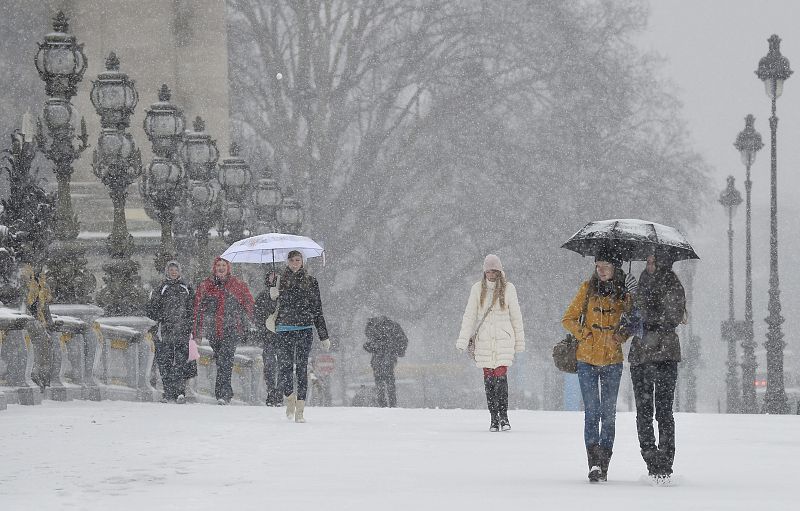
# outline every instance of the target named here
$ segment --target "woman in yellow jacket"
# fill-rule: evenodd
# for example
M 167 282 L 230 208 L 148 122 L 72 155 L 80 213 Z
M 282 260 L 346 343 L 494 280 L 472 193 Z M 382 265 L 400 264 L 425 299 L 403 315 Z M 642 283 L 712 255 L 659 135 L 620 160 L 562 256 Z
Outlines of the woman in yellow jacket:
M 578 339 L 577 358 L 577 372 L 585 410 L 584 438 L 587 452 L 589 470 L 588 479 L 593 482 L 606 480 L 608 467 L 612 453 L 615 433 L 616 402 L 623 366 L 623 356 L 622 345 L 627 338 L 619 329 L 621 315 L 631 307 L 631 297 L 625 282 L 625 275 L 621 269 L 621 259 L 612 248 L 606 247 L 599 249 L 595 258 L 595 270 L 591 278 L 583 283 L 562 318 L 562 325 Z

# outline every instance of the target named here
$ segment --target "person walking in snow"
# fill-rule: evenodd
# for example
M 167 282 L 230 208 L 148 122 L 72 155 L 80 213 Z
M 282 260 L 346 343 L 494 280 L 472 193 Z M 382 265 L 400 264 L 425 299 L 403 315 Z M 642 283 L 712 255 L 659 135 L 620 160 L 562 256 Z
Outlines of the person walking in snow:
M 577 355 L 577 373 L 585 410 L 584 425 L 584 437 L 589 469 L 588 477 L 591 482 L 605 481 L 613 451 L 615 435 L 616 403 L 623 366 L 623 355 L 622 346 L 629 334 L 619 329 L 621 316 L 631 308 L 632 298 L 627 286 L 625 274 L 621 269 L 622 260 L 613 247 L 605 246 L 598 250 L 595 257 L 595 270 L 588 281 L 583 282 L 562 318 L 562 325 L 578 340 Z
M 247 335 L 254 308 L 254 301 L 246 283 L 232 275 L 230 262 L 217 256 L 212 267 L 212 275 L 202 281 L 197 290 L 194 301 L 194 336 L 196 340 L 202 337 L 208 338 L 216 360 L 217 372 L 215 386 L 215 396 L 219 404 L 224 405 L 229 404 L 233 396 L 231 378 L 237 341 Z
M 456 348 L 462 351 L 470 351 L 477 367 L 482 368 L 488 409 L 490 413 L 490 432 L 511 430 L 508 416 L 508 392 L 507 369 L 512 365 L 515 354 L 525 350 L 525 340 L 522 316 L 516 290 L 513 284 L 507 281 L 499 257 L 490 253 L 484 260 L 482 279 L 472 286 L 456 343 Z M 469 341 L 474 336 L 474 355 Z
M 278 384 L 278 368 L 276 338 L 276 334 L 268 329 L 266 325 L 266 320 L 275 310 L 276 302 L 270 298 L 270 290 L 268 286 L 263 292 L 259 293 L 255 300 L 254 322 L 258 339 L 262 346 L 262 356 L 264 367 L 263 373 L 266 391 L 266 406 L 282 406 L 283 396 Z M 265 281 L 267 285 L 275 280 L 276 276 L 275 272 L 270 272 L 265 275 Z
M 367 341 L 362 347 L 371 354 L 371 366 L 373 371 L 377 395 L 378 407 L 396 407 L 395 367 L 397 363 L 398 357 L 403 357 L 407 348 L 408 340 L 406 335 L 399 324 L 385 316 L 368 318 L 365 328 L 365 334 Z
M 162 401 L 184 403 L 186 391 L 185 384 L 186 379 L 192 377 L 192 369 L 196 375 L 196 362 L 187 362 L 189 351 L 189 339 L 192 328 L 194 291 L 190 285 L 183 280 L 180 265 L 176 260 L 167 262 L 165 269 L 165 278 L 150 294 L 150 299 L 146 309 L 147 316 L 156 322 L 156 331 L 154 336 L 155 356 L 164 391 Z
M 672 411 L 681 351 L 679 339 L 674 329 L 683 321 L 686 308 L 684 287 L 672 269 L 673 260 L 665 250 L 656 248 L 654 254 L 648 257 L 646 266 L 640 277 L 635 303 L 640 312 L 643 324 L 643 337 L 634 337 L 629 354 L 630 368 L 637 413 L 636 422 L 641 453 L 649 474 L 657 484 L 667 482 L 671 476 L 675 450 L 675 425 Z M 658 443 L 656 443 L 653 424 L 654 412 L 658 425 Z
M 283 273 L 274 280 L 270 280 L 270 296 L 276 303 L 275 327 L 279 374 L 279 385 L 286 399 L 286 418 L 300 423 L 304 422 L 304 408 L 308 385 L 308 361 L 311 350 L 313 338 L 312 328 L 315 327 L 323 348 L 327 351 L 331 345 L 323 313 L 318 282 L 305 268 L 301 252 L 293 250 L 288 253 L 286 268 Z M 295 392 L 293 374 L 297 380 L 297 388 Z

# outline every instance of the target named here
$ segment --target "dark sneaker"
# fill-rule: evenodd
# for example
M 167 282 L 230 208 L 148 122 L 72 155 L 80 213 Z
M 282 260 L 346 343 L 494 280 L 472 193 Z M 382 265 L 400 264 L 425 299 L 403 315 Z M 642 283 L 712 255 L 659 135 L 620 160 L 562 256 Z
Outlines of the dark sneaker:
M 510 424 L 507 418 L 501 418 L 499 422 L 501 432 L 502 431 L 509 431 L 511 428 Z
M 594 483 L 600 481 L 601 474 L 601 470 L 600 467 L 595 465 L 596 466 L 592 466 L 588 474 L 588 478 L 590 482 Z
M 176 403 L 178 404 L 182 404 L 186 403 L 186 399 L 184 395 L 183 394 L 179 394 L 176 399 Z

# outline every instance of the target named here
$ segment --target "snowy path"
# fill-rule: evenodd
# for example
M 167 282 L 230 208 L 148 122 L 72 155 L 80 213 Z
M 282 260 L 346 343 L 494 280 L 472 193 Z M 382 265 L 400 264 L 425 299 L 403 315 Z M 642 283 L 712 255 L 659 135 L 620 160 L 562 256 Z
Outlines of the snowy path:
M 488 433 L 488 413 L 474 410 L 307 408 L 307 424 L 288 423 L 281 409 L 258 407 L 223 407 L 207 405 L 173 405 L 118 402 L 46 402 L 42 407 L 11 406 L 0 414 L 0 510 L 43 510 L 282 509 L 367 510 L 588 510 L 771 510 L 795 509 L 799 489 L 795 469 L 800 448 L 800 416 L 773 417 L 677 414 L 678 454 L 675 467 L 680 485 L 657 489 L 643 482 L 644 467 L 637 450 L 633 414 L 620 413 L 617 423 L 617 441 L 608 484 L 591 485 L 586 482 L 581 413 L 511 411 L 512 432 Z

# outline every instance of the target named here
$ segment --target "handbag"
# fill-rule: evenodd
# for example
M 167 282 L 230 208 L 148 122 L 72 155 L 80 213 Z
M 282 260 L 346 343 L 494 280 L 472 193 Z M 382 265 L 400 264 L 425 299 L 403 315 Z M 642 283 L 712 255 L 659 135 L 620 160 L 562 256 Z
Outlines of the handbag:
M 276 324 L 277 316 L 279 308 L 279 303 L 274 312 L 266 318 L 265 325 L 268 330 L 276 334 Z
M 188 357 L 187 362 L 198 360 L 200 357 L 198 346 L 193 336 L 189 336 L 189 344 Z
M 473 334 L 469 337 L 467 348 L 467 352 L 474 362 L 475 360 L 475 348 L 477 335 L 480 328 L 490 312 L 492 310 L 494 303 L 489 307 L 479 323 L 478 324 Z
M 565 338 L 558 342 L 552 349 L 552 356 L 554 364 L 558 370 L 573 374 L 577 373 L 577 349 L 579 341 L 574 335 L 568 333 Z M 585 322 L 589 298 L 589 292 L 587 288 L 587 293 L 584 301 L 579 323 L 583 327 Z

